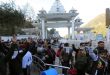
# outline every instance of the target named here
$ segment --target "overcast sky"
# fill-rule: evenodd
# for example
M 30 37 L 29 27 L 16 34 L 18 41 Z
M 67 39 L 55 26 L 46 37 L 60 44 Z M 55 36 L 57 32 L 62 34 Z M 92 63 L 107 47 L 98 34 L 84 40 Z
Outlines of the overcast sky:
M 96 16 L 102 13 L 104 13 L 106 8 L 110 8 L 110 0 L 60 0 L 62 4 L 63 5 L 64 5 L 65 10 L 68 12 L 72 7 L 77 10 L 78 10 L 79 15 L 80 17 L 83 21 L 84 22 L 86 23 Z M 31 8 L 32 7 L 36 14 L 37 16 L 38 11 L 42 9 L 42 8 L 46 10 L 48 12 L 50 9 L 52 5 L 55 0 L 15 0 L 17 5 L 20 5 L 22 7 L 26 5 L 27 3 L 30 4 Z M 1 1 L 10 1 L 8 0 L 0 0 Z
M 82 20 L 86 23 L 93 18 L 98 15 L 102 13 L 104 13 L 106 8 L 110 7 L 110 0 L 60 0 L 62 4 L 63 5 L 64 5 L 65 10 L 68 12 L 72 7 L 76 9 L 77 10 L 78 10 L 79 15 L 81 19 L 84 19 Z M 43 9 L 42 8 L 46 10 L 48 12 L 50 9 L 52 5 L 55 0 L 15 0 L 17 5 L 20 5 L 21 7 L 26 5 L 27 3 L 30 4 L 30 5 L 36 13 L 37 14 L 39 10 Z M 8 0 L 0 0 L 1 1 L 10 1 Z

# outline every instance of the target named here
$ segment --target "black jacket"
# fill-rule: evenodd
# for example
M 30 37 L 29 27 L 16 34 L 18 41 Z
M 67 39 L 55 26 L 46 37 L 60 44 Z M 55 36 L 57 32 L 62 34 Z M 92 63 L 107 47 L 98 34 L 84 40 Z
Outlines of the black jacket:
M 7 52 L 10 50 L 5 46 L 5 44 L 0 42 L 0 75 L 6 75 L 7 71 L 7 63 L 9 60 L 11 56 L 11 52 Z

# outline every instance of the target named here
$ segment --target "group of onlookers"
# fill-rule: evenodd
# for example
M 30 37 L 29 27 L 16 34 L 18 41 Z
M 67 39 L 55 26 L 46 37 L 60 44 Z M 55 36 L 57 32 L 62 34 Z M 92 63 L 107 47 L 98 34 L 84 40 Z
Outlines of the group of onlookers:
M 3 41 L 1 37 L 0 38 L 0 75 L 30 75 L 30 73 L 28 71 L 30 66 L 32 62 L 32 56 L 35 52 L 37 50 L 35 50 L 36 48 L 35 43 L 32 39 L 32 38 L 25 39 L 21 40 L 17 40 L 17 37 L 14 35 L 12 39 L 10 40 L 12 41 Z
M 85 73 L 88 73 L 90 75 L 110 75 L 110 56 L 107 49 L 105 49 L 103 41 L 99 41 L 98 44 L 99 45 L 95 48 L 92 47 L 92 44 L 90 40 L 90 42 L 86 42 L 80 43 L 80 45 L 77 49 L 74 44 L 70 45 L 69 43 L 61 43 L 58 46 L 58 43 L 59 43 L 57 39 L 51 40 L 53 39 L 49 39 L 41 40 L 43 39 L 33 40 L 33 39 L 29 37 L 28 39 L 17 40 L 16 36 L 13 36 L 12 40 L 4 42 L 0 37 L 0 75 L 30 75 L 30 65 L 32 64 L 33 60 L 32 55 L 34 55 L 38 57 L 44 62 L 48 64 L 55 64 L 56 57 L 58 57 L 62 66 L 74 68 L 73 69 L 77 70 L 77 74 L 70 74 L 73 75 L 85 75 Z M 49 66 L 45 66 L 45 65 L 40 63 L 40 61 L 39 61 L 35 60 L 41 64 L 39 65 L 41 66 L 37 67 L 41 69 L 41 71 L 49 69 Z M 62 70 L 62 74 L 67 75 L 68 75 L 68 70 L 64 68 Z M 57 43 L 58 47 L 58 50 L 57 50 L 52 47 L 56 46 Z
M 72 64 L 73 69 L 77 69 L 77 74 L 72 74 L 75 75 L 86 75 L 87 72 L 90 75 L 110 75 L 110 55 L 107 49 L 105 49 L 105 46 L 103 41 L 99 41 L 98 44 L 99 45 L 95 48 L 92 47 L 92 45 L 91 41 L 89 42 L 80 43 L 80 46 L 77 48 L 75 48 L 74 44 L 71 46 L 70 47 L 68 43 L 65 43 L 63 47 L 62 46 L 58 48 L 61 50 L 58 50 L 57 56 L 58 56 L 60 60 L 62 65 L 64 66 L 71 67 Z M 68 75 L 68 73 L 67 69 L 63 69 L 62 73 L 65 75 Z
M 45 40 L 39 39 L 35 40 L 30 37 L 28 39 L 24 39 L 18 40 L 16 35 L 13 35 L 13 36 L 10 42 L 9 40 L 7 41 L 3 41 L 1 37 L 0 38 L 0 75 L 30 75 L 31 73 L 31 65 L 33 61 L 33 55 L 35 55 L 39 57 L 46 63 L 48 63 L 53 64 L 55 59 L 55 54 L 56 56 L 55 52 L 51 46 L 55 44 L 57 40 Z M 48 69 L 49 67 L 47 66 L 44 68 Z

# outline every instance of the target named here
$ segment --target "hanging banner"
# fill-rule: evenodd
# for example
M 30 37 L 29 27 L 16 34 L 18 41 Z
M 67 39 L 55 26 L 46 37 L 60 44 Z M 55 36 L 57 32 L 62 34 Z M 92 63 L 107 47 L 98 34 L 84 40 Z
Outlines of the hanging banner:
M 104 39 L 103 35 L 101 34 L 97 34 L 96 36 L 96 40 L 99 41 L 103 41 Z
M 110 41 L 110 29 L 108 29 L 106 39 L 107 37 L 107 41 Z

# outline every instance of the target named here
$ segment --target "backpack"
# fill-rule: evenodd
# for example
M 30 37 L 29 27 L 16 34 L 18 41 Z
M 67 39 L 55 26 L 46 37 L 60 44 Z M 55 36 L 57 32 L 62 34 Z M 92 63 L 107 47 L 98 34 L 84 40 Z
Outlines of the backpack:
M 67 71 L 69 75 L 77 75 L 77 73 L 78 73 L 76 68 L 75 68 L 73 64 L 71 64 L 70 67 L 69 71 L 68 69 Z
M 60 57 L 61 54 L 61 50 L 59 48 L 56 54 L 57 57 Z
M 78 69 L 72 68 L 68 70 L 68 74 L 71 75 L 77 75 L 77 70 Z
M 75 66 L 78 70 L 85 69 L 86 69 L 85 66 L 86 68 L 87 60 L 86 51 L 82 52 L 83 51 L 78 51 L 77 55 L 76 56 L 76 61 Z
M 69 47 L 64 47 L 62 51 L 61 52 L 61 56 L 63 60 L 63 61 L 68 62 L 69 62 L 69 61 L 72 57 L 72 49 Z
M 53 60 L 55 60 L 55 56 L 56 54 L 54 50 L 52 49 L 50 50 L 48 49 L 46 50 L 48 57 L 49 55 L 49 59 L 50 58 Z

